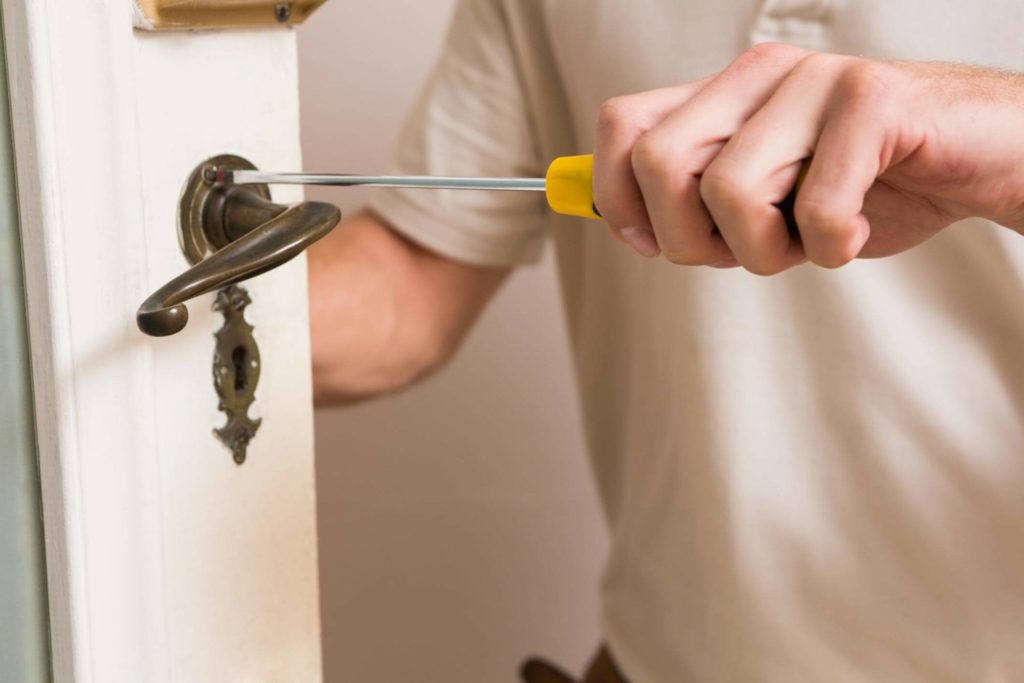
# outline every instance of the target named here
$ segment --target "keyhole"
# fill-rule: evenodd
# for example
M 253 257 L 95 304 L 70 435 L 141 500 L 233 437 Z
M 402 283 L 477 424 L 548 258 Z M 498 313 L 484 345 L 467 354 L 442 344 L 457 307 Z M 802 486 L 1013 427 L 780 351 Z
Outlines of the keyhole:
M 234 367 L 234 389 L 236 396 L 245 393 L 248 387 L 248 371 L 249 367 L 247 349 L 243 346 L 238 346 L 232 352 L 232 363 Z

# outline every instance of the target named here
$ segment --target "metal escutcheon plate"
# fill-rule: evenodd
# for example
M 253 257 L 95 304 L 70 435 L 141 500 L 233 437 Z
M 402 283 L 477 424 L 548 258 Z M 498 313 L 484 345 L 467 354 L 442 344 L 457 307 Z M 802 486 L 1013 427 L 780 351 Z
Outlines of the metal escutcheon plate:
M 227 424 L 214 430 L 215 435 L 231 450 L 234 461 L 241 465 L 247 457 L 247 447 L 261 425 L 261 419 L 253 419 L 247 413 L 255 398 L 255 392 L 260 374 L 260 355 L 253 333 L 253 326 L 245 320 L 244 310 L 252 302 L 246 289 L 238 285 L 231 285 L 218 292 L 213 308 L 224 315 L 224 324 L 215 334 L 216 344 L 213 368 L 213 380 L 219 399 L 218 408 L 227 415 Z
M 209 211 L 217 211 L 225 192 L 224 187 L 208 181 L 204 175 L 207 170 L 215 167 L 231 170 L 257 170 L 253 164 L 240 156 L 226 154 L 209 158 L 193 170 L 185 184 L 179 201 L 178 224 L 178 234 L 180 247 L 190 264 L 195 265 L 231 241 L 229 237 L 221 233 L 206 234 L 208 229 L 222 225 L 223 221 L 204 221 L 204 217 Z M 264 184 L 251 184 L 245 186 L 247 190 L 255 193 L 269 201 L 271 197 L 269 187 Z

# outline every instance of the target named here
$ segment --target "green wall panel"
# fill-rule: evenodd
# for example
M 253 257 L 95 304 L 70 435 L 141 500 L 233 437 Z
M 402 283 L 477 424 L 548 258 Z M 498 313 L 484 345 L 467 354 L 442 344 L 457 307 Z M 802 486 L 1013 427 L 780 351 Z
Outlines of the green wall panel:
M 8 96 L 2 34 L 0 34 L 0 682 L 35 683 L 50 680 L 46 584 L 44 563 L 39 474 L 35 441 L 23 278 Z

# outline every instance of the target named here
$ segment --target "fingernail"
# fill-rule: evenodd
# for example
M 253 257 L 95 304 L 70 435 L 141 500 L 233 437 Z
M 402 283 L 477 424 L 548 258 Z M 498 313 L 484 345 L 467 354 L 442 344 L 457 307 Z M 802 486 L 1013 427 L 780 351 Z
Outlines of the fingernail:
M 633 227 L 623 228 L 621 232 L 623 239 L 635 250 L 642 255 L 648 257 L 653 257 L 660 254 L 660 248 L 652 232 L 643 228 Z

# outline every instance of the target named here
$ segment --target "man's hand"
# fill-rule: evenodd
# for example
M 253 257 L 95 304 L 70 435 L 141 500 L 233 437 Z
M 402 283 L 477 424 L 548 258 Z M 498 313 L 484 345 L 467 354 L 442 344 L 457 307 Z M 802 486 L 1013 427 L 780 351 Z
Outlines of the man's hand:
M 785 45 L 763 44 L 750 49 L 718 75 L 697 82 L 610 100 L 600 111 L 595 154 L 595 204 L 617 236 L 648 257 L 663 253 L 671 263 L 725 267 L 740 265 L 757 274 L 771 275 L 808 260 L 825 267 L 838 267 L 857 257 L 881 257 L 910 249 L 957 220 L 977 215 L 1024 232 L 1024 76 L 949 64 L 889 62 L 811 52 Z M 811 164 L 794 206 L 799 236 L 789 234 L 777 205 L 796 183 L 801 162 L 810 158 Z

